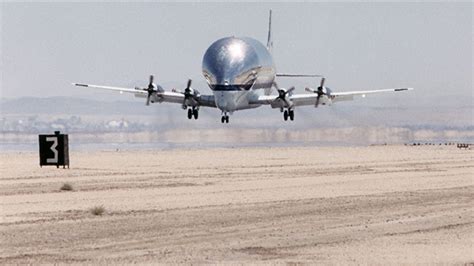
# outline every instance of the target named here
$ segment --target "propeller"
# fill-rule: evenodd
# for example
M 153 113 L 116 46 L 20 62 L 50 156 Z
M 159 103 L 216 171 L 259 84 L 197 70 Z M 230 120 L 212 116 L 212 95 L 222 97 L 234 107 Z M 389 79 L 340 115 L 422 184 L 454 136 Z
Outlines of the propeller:
M 191 88 L 192 83 L 192 79 L 188 79 L 187 85 L 184 91 L 184 92 L 179 91 L 175 90 L 173 91 L 180 93 L 184 95 L 183 106 L 184 110 L 187 107 L 186 102 L 189 99 L 193 99 L 197 102 L 199 102 L 199 98 L 200 94 L 199 91 L 196 90 Z
M 329 96 L 328 92 L 330 91 L 328 89 L 324 87 L 325 80 L 324 76 L 321 80 L 320 85 L 317 89 L 318 90 L 314 90 L 310 88 L 305 88 L 306 91 L 310 92 L 317 93 L 317 99 L 316 97 L 315 107 L 318 107 L 320 100 L 320 98 L 324 95 Z
M 150 99 L 152 95 L 155 91 L 155 85 L 153 84 L 154 78 L 154 76 L 152 75 L 150 75 L 149 83 L 147 88 L 146 89 L 147 93 L 148 92 L 146 103 L 147 107 L 150 103 Z
M 278 88 L 278 95 L 277 100 L 278 98 L 280 99 L 286 103 L 289 108 L 290 106 L 291 108 L 292 104 L 287 97 L 295 88 L 294 86 L 287 90 Z
M 192 93 L 191 88 L 192 80 L 190 79 L 188 79 L 187 86 L 184 91 L 184 95 L 186 99 L 187 98 L 190 97 Z

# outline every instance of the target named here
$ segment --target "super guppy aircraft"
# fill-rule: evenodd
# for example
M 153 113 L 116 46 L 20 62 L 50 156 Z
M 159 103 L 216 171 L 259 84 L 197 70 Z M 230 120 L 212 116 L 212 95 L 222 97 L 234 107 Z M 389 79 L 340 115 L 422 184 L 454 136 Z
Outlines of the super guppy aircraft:
M 181 104 L 183 109 L 187 111 L 188 119 L 198 119 L 200 107 L 219 108 L 222 112 L 221 123 L 229 123 L 229 115 L 236 111 L 268 105 L 281 111 L 285 121 L 294 119 L 294 109 L 299 106 L 312 105 L 316 107 L 323 105 L 330 105 L 335 102 L 353 100 L 354 96 L 364 96 L 371 93 L 396 92 L 412 90 L 412 88 L 399 88 L 375 90 L 342 92 L 334 92 L 325 86 L 325 78 L 320 75 L 281 74 L 277 72 L 272 58 L 271 9 L 270 11 L 268 37 L 266 47 L 257 40 L 247 37 L 225 37 L 214 42 L 207 50 L 204 55 L 202 65 L 202 72 L 213 95 L 201 95 L 198 90 L 191 88 L 192 82 L 189 78 L 185 91 L 165 90 L 159 85 L 155 84 L 153 75 L 150 76 L 148 87 L 125 88 L 74 83 L 75 86 L 87 87 L 132 93 L 137 97 L 146 98 L 146 104 L 166 102 Z M 301 94 L 293 94 L 294 87 L 287 89 L 278 87 L 275 77 L 321 77 L 320 85 L 316 89 L 306 88 L 309 93 Z M 272 89 L 276 89 L 278 94 L 272 95 Z

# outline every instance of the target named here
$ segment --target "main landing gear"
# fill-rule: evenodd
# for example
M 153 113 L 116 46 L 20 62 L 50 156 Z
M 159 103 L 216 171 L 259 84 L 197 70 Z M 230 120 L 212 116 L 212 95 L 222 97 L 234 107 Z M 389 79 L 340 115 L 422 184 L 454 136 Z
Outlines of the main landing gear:
M 222 117 L 221 118 L 221 123 L 229 123 L 229 115 L 228 117 L 227 113 L 223 113 Z
M 193 119 L 191 118 L 195 117 L 193 118 L 197 120 L 199 115 L 199 109 L 195 107 L 193 107 L 188 109 L 188 116 L 187 114 L 188 119 Z
M 292 122 L 294 119 L 294 110 L 290 109 L 284 110 L 283 112 L 283 109 L 282 109 L 284 121 L 287 121 L 288 119 L 289 118 Z

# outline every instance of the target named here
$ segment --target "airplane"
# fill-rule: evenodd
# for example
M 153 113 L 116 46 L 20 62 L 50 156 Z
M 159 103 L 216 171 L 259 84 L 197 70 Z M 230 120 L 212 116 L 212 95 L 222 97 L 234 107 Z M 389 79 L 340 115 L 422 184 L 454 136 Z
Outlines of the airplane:
M 209 46 L 204 55 L 202 65 L 202 73 L 213 95 L 204 95 L 192 87 L 192 79 L 188 80 L 187 85 L 184 91 L 172 90 L 164 90 L 162 86 L 155 84 L 153 74 L 149 79 L 149 85 L 145 88 L 126 88 L 76 83 L 71 83 L 76 86 L 101 89 L 131 93 L 138 97 L 146 98 L 146 104 L 167 102 L 180 104 L 187 113 L 188 119 L 198 119 L 200 107 L 218 108 L 221 112 L 221 123 L 229 123 L 229 116 L 236 111 L 260 107 L 266 105 L 279 110 L 283 115 L 284 121 L 294 121 L 294 111 L 295 107 L 312 105 L 317 108 L 321 105 L 330 105 L 336 102 L 353 100 L 355 96 L 363 96 L 374 93 L 397 92 L 413 90 L 413 88 L 399 88 L 341 92 L 334 92 L 329 88 L 325 86 L 325 76 L 313 74 L 299 74 L 277 73 L 272 56 L 273 41 L 272 36 L 272 12 L 270 9 L 269 15 L 268 34 L 266 47 L 255 39 L 248 37 L 225 37 L 217 40 Z M 319 86 L 315 89 L 306 86 L 305 90 L 310 93 L 300 94 L 292 94 L 296 87 L 291 87 L 287 89 L 279 87 L 276 81 L 277 77 L 296 78 L 321 78 Z M 274 88 L 278 94 L 271 94 Z

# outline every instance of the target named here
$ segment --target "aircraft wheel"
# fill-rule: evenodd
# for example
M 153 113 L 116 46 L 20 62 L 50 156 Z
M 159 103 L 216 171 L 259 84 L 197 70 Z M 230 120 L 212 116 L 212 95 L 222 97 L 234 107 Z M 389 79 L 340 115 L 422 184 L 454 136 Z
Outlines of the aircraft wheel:
M 289 110 L 289 117 L 292 122 L 294 119 L 294 110 Z
M 193 113 L 194 112 L 190 109 L 188 109 L 188 119 L 192 119 Z
M 199 110 L 197 109 L 193 109 L 193 115 L 196 120 L 198 119 L 199 114 Z
M 225 122 L 228 123 L 229 123 L 229 116 L 226 116 L 225 118 Z
M 289 115 L 287 110 L 285 110 L 283 114 L 284 121 L 287 121 L 288 119 L 288 117 Z
M 221 123 L 225 123 L 226 120 L 224 115 L 223 117 L 222 115 L 221 119 Z

